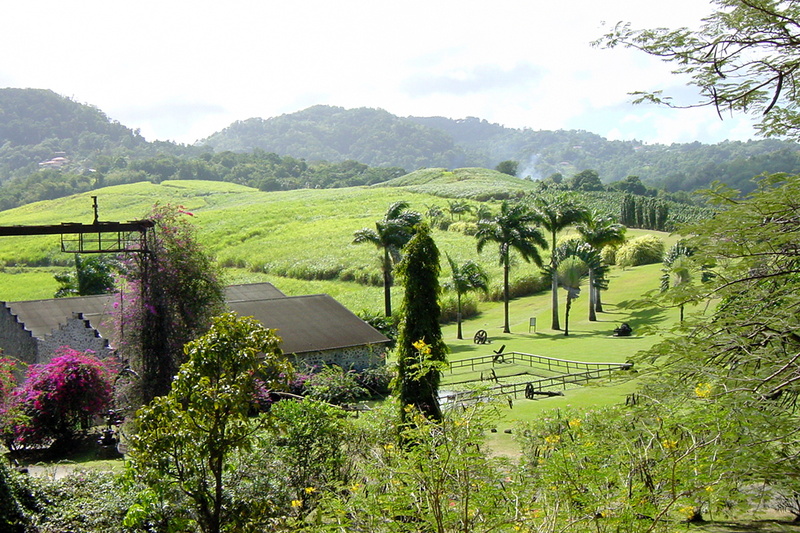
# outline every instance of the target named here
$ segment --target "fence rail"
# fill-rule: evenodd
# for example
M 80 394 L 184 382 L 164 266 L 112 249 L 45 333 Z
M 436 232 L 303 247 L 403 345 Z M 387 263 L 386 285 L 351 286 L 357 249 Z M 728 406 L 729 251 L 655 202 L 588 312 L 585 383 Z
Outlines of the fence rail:
M 566 389 L 568 385 L 582 383 L 608 375 L 618 370 L 627 370 L 633 367 L 633 363 L 602 363 L 575 361 L 517 352 L 510 352 L 491 356 L 482 356 L 450 362 L 450 369 L 470 367 L 473 372 L 476 366 L 490 364 L 494 365 L 503 363 L 526 364 L 532 367 L 545 368 L 549 371 L 563 372 L 562 374 L 521 383 L 501 384 L 478 391 L 455 392 L 447 395 L 444 399 L 450 402 L 456 402 L 477 399 L 477 397 L 503 395 L 517 399 L 520 394 L 529 399 L 539 395 L 550 395 L 559 394 L 548 390 L 556 388 Z

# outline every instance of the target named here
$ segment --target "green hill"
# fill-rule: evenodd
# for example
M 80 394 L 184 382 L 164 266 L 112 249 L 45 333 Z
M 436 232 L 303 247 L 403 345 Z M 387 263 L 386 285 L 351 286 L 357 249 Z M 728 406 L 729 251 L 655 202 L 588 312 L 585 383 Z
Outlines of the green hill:
M 432 195 L 445 198 L 467 198 L 481 201 L 489 199 L 505 199 L 530 192 L 536 189 L 536 184 L 532 181 L 511 176 L 492 170 L 481 168 L 463 168 L 451 170 L 443 168 L 429 168 L 420 170 L 372 186 L 376 188 L 389 187 L 402 187 L 413 192 Z
M 358 229 L 374 226 L 390 204 L 400 199 L 408 201 L 411 207 L 424 213 L 434 205 L 446 211 L 448 202 L 439 196 L 413 191 L 413 187 L 436 186 L 451 179 L 448 175 L 431 178 L 420 175 L 405 185 L 332 189 L 306 189 L 277 192 L 265 192 L 235 184 L 188 180 L 130 184 L 103 188 L 92 193 L 98 197 L 100 221 L 125 221 L 143 218 L 154 203 L 178 205 L 191 213 L 199 238 L 229 273 L 229 283 L 246 282 L 280 278 L 280 286 L 291 293 L 325 292 L 342 298 L 351 309 L 381 309 L 378 253 L 373 246 L 352 244 L 353 234 Z M 0 301 L 51 297 L 58 286 L 52 278 L 53 271 L 72 266 L 72 256 L 61 252 L 58 236 L 8 237 L 0 239 Z M 91 195 L 85 193 L 67 198 L 35 203 L 0 213 L 0 225 L 58 224 L 64 222 L 90 223 L 93 217 Z M 451 229 L 434 229 L 434 236 L 439 247 L 459 262 L 474 258 L 489 271 L 494 292 L 499 291 L 502 275 L 492 248 L 477 255 L 474 237 Z M 513 281 L 537 275 L 538 268 L 519 261 L 511 272 Z M 479 179 L 454 182 L 480 191 Z M 484 205 L 496 211 L 498 202 L 488 201 Z M 491 180 L 485 186 L 489 192 L 498 184 Z

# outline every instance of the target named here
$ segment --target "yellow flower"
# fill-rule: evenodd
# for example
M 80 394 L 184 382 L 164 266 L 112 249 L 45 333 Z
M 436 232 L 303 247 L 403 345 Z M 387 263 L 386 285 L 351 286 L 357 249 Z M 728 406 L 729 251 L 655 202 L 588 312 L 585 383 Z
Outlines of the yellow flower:
M 359 483 L 355 483 L 349 487 L 349 490 L 352 492 L 356 492 L 360 489 L 362 485 Z
M 710 493 L 713 492 L 714 488 L 714 487 L 710 485 L 705 487 L 705 490 Z
M 420 354 L 427 355 L 431 353 L 431 347 L 425 343 L 424 339 L 421 339 L 411 344 Z
M 663 441 L 662 439 L 662 446 L 666 449 L 673 449 L 677 448 L 677 441 L 675 440 L 664 439 Z
M 291 501 L 291 505 L 293 508 L 298 507 L 296 508 L 302 507 L 303 503 L 302 500 L 298 500 L 296 499 Z
M 712 385 L 709 383 L 699 383 L 695 389 L 695 393 L 698 398 L 707 398 L 711 396 L 712 390 Z
M 581 420 L 579 419 L 571 419 L 573 420 L 569 420 L 568 424 L 570 428 L 576 428 L 580 427 L 581 423 Z
M 307 487 L 304 489 L 307 494 L 310 494 L 316 491 L 315 487 Z
M 549 435 L 545 437 L 545 442 L 549 444 L 555 444 L 559 443 L 561 439 L 560 435 L 556 434 L 552 434 L 554 435 Z

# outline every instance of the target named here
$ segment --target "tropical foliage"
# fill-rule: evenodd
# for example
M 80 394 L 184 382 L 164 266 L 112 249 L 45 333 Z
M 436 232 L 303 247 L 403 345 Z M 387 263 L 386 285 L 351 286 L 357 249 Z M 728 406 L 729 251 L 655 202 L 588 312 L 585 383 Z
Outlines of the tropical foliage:
M 488 274 L 484 271 L 480 265 L 472 261 L 468 261 L 460 265 L 455 262 L 449 255 L 446 255 L 451 271 L 451 280 L 445 283 L 445 287 L 452 289 L 456 292 L 457 304 L 457 339 L 463 339 L 461 323 L 462 317 L 462 296 L 469 291 L 479 291 L 488 292 Z
M 220 312 L 224 305 L 224 292 L 219 268 L 196 239 L 196 228 L 185 219 L 192 214 L 178 207 L 155 205 L 147 218 L 155 223 L 155 228 L 147 233 L 147 252 L 129 254 L 123 266 L 124 290 L 120 294 L 116 309 L 119 326 L 116 330 L 120 336 L 117 343 L 123 355 L 140 378 L 137 384 L 142 403 L 148 403 L 153 397 L 167 394 L 173 377 L 184 360 L 183 345 L 203 334 L 210 324 L 211 317 Z
M 533 261 L 537 266 L 542 266 L 542 260 L 538 249 L 546 247 L 546 242 L 540 231 L 534 225 L 537 220 L 535 216 L 525 204 L 519 203 L 512 204 L 505 201 L 501 204 L 500 213 L 489 219 L 483 219 L 478 222 L 478 230 L 475 236 L 477 240 L 477 250 L 480 254 L 489 243 L 497 246 L 498 261 L 503 270 L 504 332 L 510 332 L 509 321 L 509 276 L 511 265 L 511 253 L 514 249 L 527 262 Z
M 6 398 L 2 413 L 2 430 L 4 443 L 10 449 L 26 446 L 52 445 L 57 449 L 67 447 L 79 433 L 90 428 L 94 417 L 110 407 L 112 396 L 112 377 L 109 362 L 100 361 L 89 353 L 83 354 L 66 346 L 57 351 L 51 362 L 31 366 L 28 370 L 25 381 Z
M 399 337 L 395 356 L 397 361 L 397 382 L 395 387 L 401 408 L 401 421 L 405 424 L 416 412 L 431 420 L 441 420 L 442 414 L 439 404 L 438 389 L 448 350 L 441 334 L 439 297 L 441 291 L 439 282 L 440 258 L 438 249 L 426 225 L 420 225 L 404 250 L 406 254 L 398 269 L 405 287 Z
M 392 204 L 387 211 L 382 220 L 376 222 L 375 229 L 365 228 L 355 231 L 353 244 L 370 243 L 376 246 L 382 253 L 381 266 L 383 277 L 385 316 L 392 317 L 391 288 L 393 284 L 393 268 L 399 261 L 401 257 L 401 250 L 413 236 L 415 227 L 421 220 L 421 214 L 408 209 L 409 205 L 404 201 L 399 201 Z
M 266 422 L 264 417 L 252 417 L 256 388 L 262 384 L 272 390 L 287 386 L 285 376 L 290 373 L 290 366 L 282 356 L 277 335 L 253 320 L 228 313 L 215 318 L 209 332 L 186 346 L 188 360 L 181 367 L 168 394 L 157 398 L 137 413 L 135 434 L 130 443 L 130 458 L 134 475 L 152 491 L 166 495 L 176 488 L 187 497 L 192 511 L 192 519 L 204 533 L 218 533 L 232 523 L 247 518 L 225 504 L 229 496 L 229 480 L 224 474 L 231 469 L 234 452 L 251 446 L 256 429 Z M 129 514 L 128 523 L 135 523 L 147 509 L 138 509 Z

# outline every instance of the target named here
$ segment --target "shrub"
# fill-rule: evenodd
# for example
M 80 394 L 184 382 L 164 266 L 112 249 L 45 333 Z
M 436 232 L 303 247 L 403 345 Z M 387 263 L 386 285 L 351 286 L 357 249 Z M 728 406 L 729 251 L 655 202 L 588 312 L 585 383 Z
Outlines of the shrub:
M 464 235 L 473 236 L 477 233 L 477 223 L 473 222 L 462 221 L 458 221 L 450 224 L 446 231 L 463 233 Z
M 29 531 L 30 515 L 32 511 L 36 511 L 38 506 L 36 499 L 28 487 L 24 485 L 24 480 L 10 470 L 4 463 L 0 461 L 0 531 L 11 533 L 25 533 Z
M 355 371 L 347 371 L 337 366 L 326 366 L 319 372 L 311 376 L 305 383 L 305 393 L 307 397 L 336 405 L 351 403 L 368 395 L 368 391 L 358 384 Z
M 550 289 L 550 279 L 543 273 L 539 273 L 510 280 L 509 289 L 509 294 L 510 298 L 514 298 L 532 295 Z M 503 301 L 503 289 L 502 285 L 498 285 L 491 288 L 487 298 L 490 301 Z
M 372 398 L 387 396 L 390 392 L 390 386 L 391 382 L 394 378 L 395 374 L 393 367 L 386 365 L 382 365 L 375 367 L 366 369 L 361 372 L 356 374 L 356 382 L 364 389 L 365 389 Z
M 601 251 L 601 257 L 604 264 L 612 266 L 617 264 L 617 254 L 619 247 L 615 246 L 604 246 Z
M 457 297 L 453 294 L 449 294 L 441 299 L 440 304 L 440 322 L 444 324 L 456 321 L 458 312 Z M 462 320 L 476 316 L 478 313 L 478 302 L 473 296 L 462 296 L 461 308 L 462 316 Z
M 658 263 L 662 262 L 665 249 L 664 241 L 658 237 L 648 234 L 628 241 L 617 250 L 616 257 L 617 264 L 623 267 L 635 266 Z
M 94 416 L 106 410 L 111 403 L 112 393 L 112 383 L 108 366 L 88 354 L 84 354 L 63 346 L 49 363 L 30 367 L 25 384 L 14 392 L 8 406 L 8 412 L 14 413 L 13 440 L 19 444 L 45 444 L 52 441 L 69 442 L 78 432 L 88 429 Z
M 391 350 L 396 343 L 398 333 L 396 317 L 388 317 L 383 314 L 374 313 L 366 309 L 357 314 L 361 319 L 377 330 L 389 339 L 390 341 L 387 347 Z
M 7 358 L 0 358 L 0 406 L 4 405 L 5 401 L 9 398 L 16 384 L 16 380 L 13 372 L 15 365 L 15 361 Z

